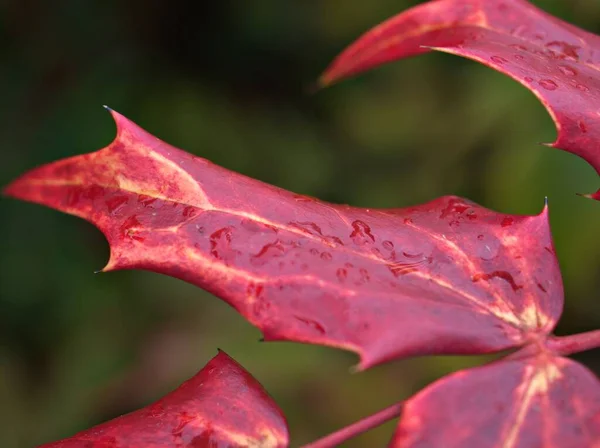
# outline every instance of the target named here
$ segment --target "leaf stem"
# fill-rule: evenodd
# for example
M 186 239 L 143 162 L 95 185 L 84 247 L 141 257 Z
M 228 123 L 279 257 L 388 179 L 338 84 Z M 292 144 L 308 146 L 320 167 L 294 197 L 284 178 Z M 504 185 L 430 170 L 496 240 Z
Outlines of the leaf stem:
M 335 432 L 316 441 L 303 446 L 302 448 L 330 448 L 338 446 L 342 443 L 382 424 L 392 419 L 397 417 L 401 414 L 403 407 L 403 403 L 401 402 L 384 409 L 368 417 L 363 418 L 357 422 Z
M 547 347 L 556 353 L 564 356 L 596 348 L 600 348 L 600 329 L 588 332 L 572 335 L 560 337 L 550 337 L 547 342 Z

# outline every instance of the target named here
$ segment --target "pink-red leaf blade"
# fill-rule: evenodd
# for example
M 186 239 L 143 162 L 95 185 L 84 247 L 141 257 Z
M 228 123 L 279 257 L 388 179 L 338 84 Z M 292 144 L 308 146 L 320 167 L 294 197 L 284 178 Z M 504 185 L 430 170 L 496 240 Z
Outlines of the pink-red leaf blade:
M 486 353 L 526 344 L 532 335 L 550 333 L 561 313 L 563 300 L 562 283 L 549 229 L 547 209 L 537 216 L 502 215 L 456 197 L 444 197 L 424 205 L 402 209 L 375 210 L 330 204 L 279 189 L 216 166 L 158 140 L 119 114 L 113 113 L 118 129 L 117 139 L 104 150 L 48 164 L 23 175 L 6 189 L 6 194 L 46 205 L 90 220 L 104 232 L 112 249 L 107 269 L 146 269 L 190 281 L 224 299 L 264 332 L 266 340 L 287 340 L 328 345 L 352 350 L 360 354 L 363 367 L 402 356 L 439 353 Z
M 549 111 L 558 129 L 558 138 L 551 146 L 571 152 L 583 158 L 600 173 L 600 122 L 598 114 L 600 107 L 600 37 L 557 19 L 523 0 L 488 1 L 484 0 L 438 0 L 428 2 L 403 12 L 366 33 L 350 46 L 334 61 L 321 78 L 321 84 L 326 85 L 348 76 L 354 75 L 379 65 L 426 52 L 434 49 L 473 59 L 513 78 L 531 90 Z M 600 200 L 600 191 L 590 197 Z
M 39 448 L 121 448 L 130 447 L 161 448 L 178 447 L 211 448 L 236 446 L 245 447 L 275 447 L 280 448 L 288 446 L 288 429 L 284 416 L 259 383 L 237 363 L 221 351 L 197 374 L 174 391 L 149 406 L 86 430 L 66 439 L 44 445 Z
M 435 447 L 456 448 L 467 447 L 490 448 L 527 448 L 532 447 L 559 448 L 600 447 L 600 382 L 596 376 L 581 364 L 571 360 L 542 353 L 538 356 L 517 360 L 504 360 L 482 367 L 458 372 L 439 380 L 423 390 L 406 402 L 400 422 L 390 446 L 400 448 Z

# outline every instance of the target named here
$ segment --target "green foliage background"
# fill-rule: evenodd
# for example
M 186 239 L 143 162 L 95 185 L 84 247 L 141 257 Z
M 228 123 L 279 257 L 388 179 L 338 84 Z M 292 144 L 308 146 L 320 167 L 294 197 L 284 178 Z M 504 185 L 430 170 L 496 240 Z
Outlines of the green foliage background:
M 534 96 L 515 82 L 476 63 L 443 54 L 432 54 L 397 63 L 315 94 L 307 91 L 329 61 L 365 29 L 417 2 L 404 0 L 235 0 L 166 2 L 141 0 L 0 1 L 0 184 L 4 184 L 32 166 L 106 146 L 114 137 L 114 124 L 100 105 L 107 104 L 166 141 L 226 167 L 291 190 L 332 201 L 371 207 L 397 207 L 420 203 L 445 194 L 460 194 L 501 212 L 531 214 L 540 212 L 545 195 L 550 199 L 552 225 L 565 282 L 566 310 L 557 332 L 561 334 L 600 328 L 600 204 L 573 195 L 598 189 L 600 181 L 591 167 L 573 155 L 536 144 L 555 140 L 554 124 Z M 438 357 L 392 362 L 357 375 L 348 373 L 357 358 L 331 349 L 284 343 L 259 344 L 260 333 L 222 302 L 181 281 L 141 271 L 93 275 L 107 261 L 108 247 L 100 233 L 83 221 L 41 207 L 1 198 L 0 207 L 0 447 L 27 447 L 62 437 L 150 402 L 192 376 L 222 347 L 263 383 L 288 415 L 294 444 L 304 443 L 405 398 L 443 374 L 482 361 L 474 358 Z M 600 2 L 540 0 L 536 4 L 589 30 L 600 32 Z M 390 439 L 394 422 L 352 442 L 348 446 L 380 446 Z M 576 357 L 600 373 L 600 359 L 597 350 Z

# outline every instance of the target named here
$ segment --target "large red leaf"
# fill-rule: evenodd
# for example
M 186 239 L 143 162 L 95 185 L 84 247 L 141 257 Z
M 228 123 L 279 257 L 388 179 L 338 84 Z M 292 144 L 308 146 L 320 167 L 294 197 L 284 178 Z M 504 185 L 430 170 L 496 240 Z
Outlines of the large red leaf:
M 545 13 L 524 0 L 436 0 L 414 7 L 379 25 L 358 39 L 335 60 L 322 77 L 323 86 L 387 62 L 423 53 L 434 49 L 470 58 L 510 76 L 530 89 L 542 102 L 550 113 L 558 129 L 558 138 L 551 146 L 574 153 L 586 160 L 600 173 L 600 122 L 597 117 L 600 106 L 600 36 L 589 33 Z M 591 197 L 600 200 L 600 190 Z
M 461 371 L 441 379 L 426 388 L 406 402 L 399 425 L 390 446 L 406 448 L 428 447 L 527 448 L 533 447 L 564 448 L 600 447 L 600 382 L 593 373 L 577 362 L 543 352 L 535 356 L 518 360 L 503 360 L 483 367 Z
M 29 172 L 5 189 L 8 195 L 44 204 L 90 220 L 105 233 L 112 251 L 106 270 L 139 268 L 159 272 L 189 281 L 224 299 L 262 330 L 266 340 L 287 340 L 323 344 L 359 352 L 363 368 L 388 359 L 417 354 L 491 352 L 522 345 L 537 333 L 550 333 L 561 313 L 563 300 L 562 282 L 552 244 L 546 208 L 539 216 L 516 216 L 499 214 L 457 197 L 444 197 L 424 205 L 402 209 L 376 210 L 329 204 L 308 197 L 296 195 L 224 169 L 175 148 L 155 138 L 119 114 L 113 112 L 118 128 L 117 140 L 101 151 L 56 162 Z
M 222 351 L 197 374 L 174 391 L 149 406 L 79 433 L 67 439 L 44 445 L 40 448 L 115 448 L 138 447 L 152 448 L 165 447 L 223 448 L 232 446 L 249 447 L 288 447 L 288 429 L 284 416 L 259 383 L 235 361 Z

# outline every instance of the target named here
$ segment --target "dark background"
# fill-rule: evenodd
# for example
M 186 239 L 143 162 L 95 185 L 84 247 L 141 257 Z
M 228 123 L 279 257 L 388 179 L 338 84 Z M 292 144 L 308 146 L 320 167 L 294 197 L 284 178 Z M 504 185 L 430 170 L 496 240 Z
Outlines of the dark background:
M 555 129 L 548 115 L 532 94 L 515 82 L 476 63 L 445 54 L 431 54 L 397 63 L 315 94 L 306 93 L 326 64 L 361 32 L 418 1 L 311 0 L 197 1 L 102 0 L 38 1 L 0 1 L 0 184 L 4 185 L 31 166 L 105 147 L 114 137 L 114 123 L 100 105 L 107 104 L 166 141 L 236 171 L 300 193 L 358 206 L 397 207 L 420 203 L 445 194 L 459 194 L 505 213 L 538 214 L 546 195 L 550 200 L 552 226 L 565 283 L 566 308 L 557 332 L 563 334 L 600 328 L 600 204 L 573 195 L 598 189 L 600 181 L 590 166 L 573 155 L 539 146 L 537 142 L 554 141 Z M 153 401 L 195 373 L 221 348 L 243 364 L 271 392 L 289 418 L 294 444 L 305 443 L 406 397 L 447 372 L 481 362 L 481 358 L 435 357 L 392 362 L 360 374 L 348 374 L 356 356 L 326 348 L 284 343 L 260 344 L 260 333 L 222 302 L 183 282 L 147 272 L 121 272 L 93 275 L 107 261 L 108 247 L 100 233 L 85 222 L 42 207 L 1 198 L 0 211 L 0 447 L 27 447 L 62 437 Z M 600 32 L 600 2 L 540 0 L 536 4 L 589 30 Z M 347 446 L 379 446 L 390 440 L 393 422 Z M 599 373 L 598 350 L 576 357 Z

